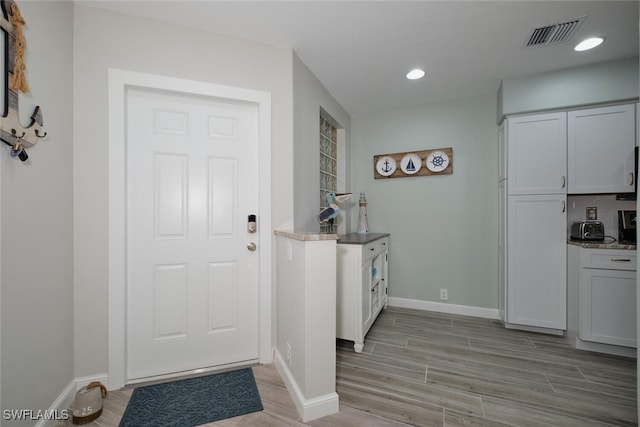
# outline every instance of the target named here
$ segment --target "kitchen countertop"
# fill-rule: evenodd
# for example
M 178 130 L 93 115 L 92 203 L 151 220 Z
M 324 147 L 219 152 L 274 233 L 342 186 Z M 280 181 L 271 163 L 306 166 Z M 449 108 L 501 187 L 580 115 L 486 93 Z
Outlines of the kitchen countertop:
M 280 230 L 275 230 L 274 235 L 288 238 L 293 240 L 306 241 L 338 240 L 338 234 L 329 234 L 313 232 L 298 231 Z
M 378 239 L 386 237 L 390 235 L 389 233 L 370 233 L 364 234 L 352 233 L 340 235 L 337 244 L 365 244 L 373 241 Z
M 632 250 L 636 250 L 636 244 L 630 244 L 625 242 L 621 243 L 617 241 L 610 243 L 601 242 L 597 241 L 586 241 L 568 240 L 567 244 L 589 249 L 615 249 Z

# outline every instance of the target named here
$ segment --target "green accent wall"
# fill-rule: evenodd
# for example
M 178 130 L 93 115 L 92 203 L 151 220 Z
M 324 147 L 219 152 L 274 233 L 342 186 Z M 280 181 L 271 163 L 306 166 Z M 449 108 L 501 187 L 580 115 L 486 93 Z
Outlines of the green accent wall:
M 496 95 L 491 95 L 457 100 L 391 111 L 373 115 L 352 118 L 350 155 L 352 191 L 356 194 L 362 190 L 367 194 L 369 231 L 391 233 L 389 279 L 391 297 L 439 302 L 439 288 L 448 288 L 448 303 L 479 307 L 498 308 L 498 138 L 495 120 L 496 108 Z M 383 179 L 374 179 L 373 155 L 414 151 L 453 147 L 453 175 Z M 357 207 L 351 210 L 353 230 L 357 227 Z
M 497 123 L 501 122 L 505 116 L 514 114 L 555 109 L 567 109 L 589 105 L 604 103 L 633 100 L 637 99 L 639 94 L 638 65 L 638 57 L 632 57 L 618 60 L 598 63 L 585 66 L 538 74 L 522 78 L 507 79 L 502 81 L 498 94 Z

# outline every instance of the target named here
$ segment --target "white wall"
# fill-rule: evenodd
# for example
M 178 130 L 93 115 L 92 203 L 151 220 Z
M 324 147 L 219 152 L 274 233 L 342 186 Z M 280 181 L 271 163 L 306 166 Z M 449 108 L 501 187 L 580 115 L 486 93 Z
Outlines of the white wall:
M 291 228 L 293 224 L 292 70 L 292 51 L 214 35 L 153 21 L 136 18 L 76 4 L 74 24 L 74 216 L 74 248 L 75 374 L 79 377 L 107 372 L 107 251 L 108 247 L 107 234 L 107 140 L 107 68 L 115 68 L 170 76 L 270 92 L 272 96 L 272 194 L 277 197 L 272 206 L 272 228 Z
M 319 171 L 319 126 L 320 108 L 324 109 L 338 124 L 344 137 L 343 144 L 339 148 L 338 167 L 343 169 L 345 175 L 343 180 L 338 181 L 338 191 L 351 191 L 347 172 L 349 163 L 348 150 L 350 138 L 350 116 L 335 100 L 327 91 L 301 60 L 294 54 L 293 58 L 294 136 L 294 229 L 303 231 L 318 232 L 320 228 L 316 218 L 320 210 L 319 195 L 320 176 Z M 341 215 L 337 220 L 339 225 L 345 223 L 348 217 Z
M 1 287 L 1 393 L 2 409 L 49 409 L 61 391 L 73 381 L 73 299 L 72 236 L 73 230 L 72 189 L 72 67 L 73 17 L 72 2 L 18 2 L 21 12 L 27 23 L 25 27 L 27 77 L 31 92 L 20 96 L 19 110 L 23 124 L 27 124 L 35 105 L 40 105 L 43 111 L 44 130 L 48 133 L 47 138 L 28 150 L 29 160 L 23 163 L 10 157 L 5 145 L 0 150 L 0 190 L 2 210 Z M 3 421 L 2 426 L 34 424 Z
M 439 288 L 448 288 L 449 303 L 490 308 L 498 308 L 497 244 L 498 236 L 498 162 L 497 127 L 495 123 L 496 100 L 494 96 L 483 96 L 391 111 L 368 116 L 352 118 L 351 169 L 352 188 L 354 192 L 365 191 L 368 203 L 368 220 L 370 232 L 390 232 L 389 293 L 391 297 L 430 301 L 439 301 Z M 379 154 L 425 150 L 446 147 L 453 147 L 453 175 L 383 179 L 374 179 L 373 156 Z M 357 224 L 357 209 L 352 209 L 352 224 Z

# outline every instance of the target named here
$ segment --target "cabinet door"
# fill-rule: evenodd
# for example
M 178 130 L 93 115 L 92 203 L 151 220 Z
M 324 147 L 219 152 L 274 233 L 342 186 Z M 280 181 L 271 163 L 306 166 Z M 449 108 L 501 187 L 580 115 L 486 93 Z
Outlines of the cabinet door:
M 621 193 L 634 191 L 635 169 L 634 165 L 635 129 L 635 106 L 631 104 L 574 111 L 568 112 L 568 185 L 569 193 Z
M 388 300 L 388 285 L 389 287 L 388 278 L 389 278 L 388 271 L 388 256 L 389 252 L 388 247 L 388 238 L 385 242 L 385 246 L 387 249 L 381 254 L 382 260 L 382 266 L 383 270 L 382 275 L 382 279 L 380 293 L 380 300 L 381 308 L 386 307 Z
M 636 347 L 636 272 L 632 271 L 583 268 L 581 281 L 580 328 L 580 339 L 587 341 L 631 347 Z
M 562 330 L 566 329 L 566 195 L 544 195 L 542 196 L 510 196 L 508 202 L 507 276 L 507 323 Z
M 365 332 L 367 330 L 367 326 L 372 320 L 371 291 L 372 263 L 370 259 L 363 263 L 361 273 L 361 314 L 362 338 L 364 338 Z
M 566 194 L 567 156 L 566 113 L 551 113 L 535 115 L 507 118 L 507 159 L 508 195 L 541 194 Z

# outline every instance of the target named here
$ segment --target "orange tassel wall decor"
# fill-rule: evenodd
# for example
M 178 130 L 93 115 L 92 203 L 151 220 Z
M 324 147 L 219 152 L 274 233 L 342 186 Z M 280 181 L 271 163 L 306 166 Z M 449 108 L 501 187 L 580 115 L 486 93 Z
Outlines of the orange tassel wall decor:
M 29 93 L 29 88 L 26 80 L 25 69 L 24 56 L 26 48 L 26 44 L 22 30 L 22 26 L 26 23 L 19 10 L 16 4 L 12 2 L 11 6 L 11 10 L 9 19 L 15 30 L 15 54 L 13 72 L 10 78 L 9 85 L 11 89 L 25 93 Z

